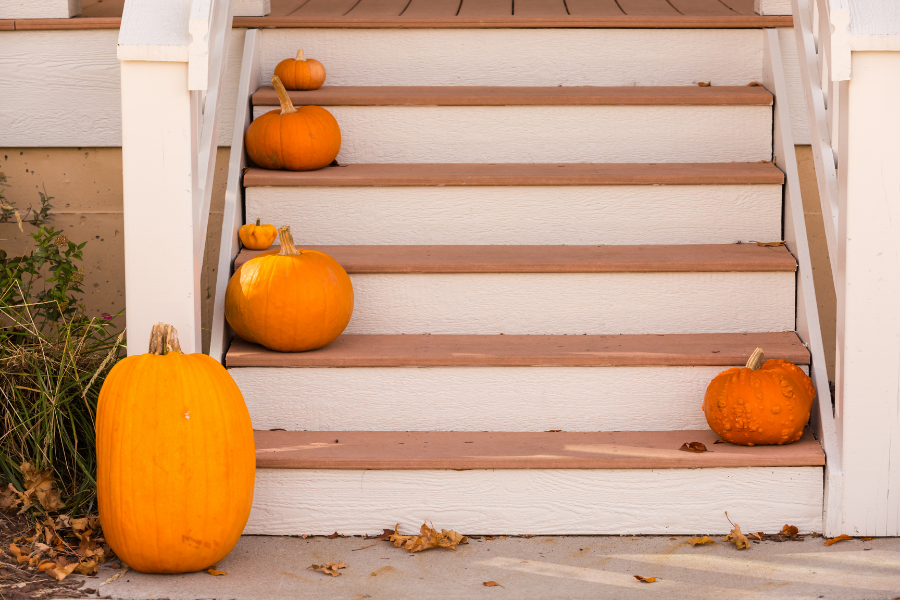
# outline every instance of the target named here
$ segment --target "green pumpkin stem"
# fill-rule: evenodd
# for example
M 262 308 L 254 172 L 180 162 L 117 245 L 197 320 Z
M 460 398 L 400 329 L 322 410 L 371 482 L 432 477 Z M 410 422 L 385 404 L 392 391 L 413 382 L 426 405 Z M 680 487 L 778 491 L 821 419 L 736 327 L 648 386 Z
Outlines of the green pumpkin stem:
M 304 50 L 300 48 L 297 52 L 296 56 L 296 60 L 299 61 L 305 61 L 304 54 Z
M 149 353 L 156 355 L 164 355 L 173 352 L 182 353 L 176 329 L 171 325 L 160 322 L 153 326 L 151 333 L 151 337 L 149 347 Z
M 283 84 L 278 76 L 273 76 L 271 82 L 278 95 L 282 110 L 280 114 L 282 115 L 299 112 L 293 105 Z
M 290 228 L 289 226 L 284 226 L 279 228 L 278 232 L 281 249 L 278 254 L 284 256 L 298 255 L 303 254 L 295 247 Z
M 756 348 L 748 360 L 745 367 L 752 370 L 758 370 L 764 362 L 764 351 L 760 348 Z

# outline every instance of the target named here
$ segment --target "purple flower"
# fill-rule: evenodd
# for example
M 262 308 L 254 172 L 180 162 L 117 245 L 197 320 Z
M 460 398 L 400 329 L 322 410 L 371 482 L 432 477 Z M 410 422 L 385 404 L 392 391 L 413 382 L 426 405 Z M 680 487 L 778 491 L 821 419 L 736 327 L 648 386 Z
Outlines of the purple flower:
M 102 313 L 101 317 L 105 320 L 107 321 L 112 319 L 112 317 L 110 314 L 106 313 Z

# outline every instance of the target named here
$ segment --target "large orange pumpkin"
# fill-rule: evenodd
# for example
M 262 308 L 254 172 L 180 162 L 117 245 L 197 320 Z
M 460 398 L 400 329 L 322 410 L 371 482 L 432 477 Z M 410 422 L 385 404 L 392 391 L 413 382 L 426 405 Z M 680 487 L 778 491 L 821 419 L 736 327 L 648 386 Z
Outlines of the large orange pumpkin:
M 337 261 L 322 252 L 296 249 L 288 226 L 279 229 L 281 249 L 259 255 L 240 266 L 228 283 L 225 300 L 225 316 L 232 329 L 243 339 L 277 351 L 290 352 L 307 351 L 325 346 L 338 337 L 348 325 L 353 311 L 354 297 L 351 281 L 346 272 Z
M 297 53 L 295 59 L 289 58 L 282 61 L 275 67 L 274 73 L 283 83 L 287 90 L 312 90 L 319 89 L 323 84 L 326 78 L 325 69 L 321 62 L 314 59 L 305 59 L 304 52 L 301 48 Z
M 106 540 L 118 556 L 134 570 L 150 573 L 178 573 L 204 570 L 225 557 L 235 546 L 248 520 L 253 497 L 255 470 L 254 438 L 249 413 L 237 386 L 223 366 L 205 354 L 182 355 L 174 327 L 160 323 L 153 328 L 149 353 L 123 359 L 109 373 L 100 391 L 96 427 L 99 513 Z
M 724 440 L 730 443 L 749 446 L 760 445 L 787 444 L 799 440 L 809 419 L 812 405 L 816 392 L 810 379 L 798 366 L 781 359 L 769 360 L 762 364 L 764 356 L 762 349 L 756 348 L 744 368 L 732 368 L 721 373 L 709 384 L 703 403 L 703 407 L 709 427 Z
M 315 170 L 330 165 L 336 158 L 341 148 L 341 133 L 337 122 L 330 112 L 318 106 L 303 106 L 298 109 L 294 107 L 278 77 L 273 77 L 272 82 L 278 94 L 282 109 L 270 111 L 252 121 L 245 135 L 247 153 L 255 164 L 266 169 L 283 169 L 295 171 Z

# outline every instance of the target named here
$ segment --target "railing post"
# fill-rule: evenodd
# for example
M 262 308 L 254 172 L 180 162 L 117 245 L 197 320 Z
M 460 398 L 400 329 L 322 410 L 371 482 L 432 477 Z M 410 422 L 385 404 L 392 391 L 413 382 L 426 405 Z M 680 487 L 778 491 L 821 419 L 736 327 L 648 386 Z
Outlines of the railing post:
M 146 352 L 152 324 L 161 321 L 174 325 L 179 333 L 182 349 L 188 353 L 201 351 L 200 284 L 203 247 L 195 243 L 198 225 L 193 199 L 197 161 L 199 104 L 188 89 L 189 29 L 190 0 L 155 0 L 151 2 L 126 0 L 119 37 L 118 54 L 121 64 L 122 134 L 126 311 L 129 355 Z

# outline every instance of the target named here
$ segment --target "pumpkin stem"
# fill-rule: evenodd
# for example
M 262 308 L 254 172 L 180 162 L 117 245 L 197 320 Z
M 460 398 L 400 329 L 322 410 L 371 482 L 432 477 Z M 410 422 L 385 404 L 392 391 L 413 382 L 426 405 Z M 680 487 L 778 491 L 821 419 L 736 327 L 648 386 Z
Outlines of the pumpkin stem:
M 304 54 L 304 50 L 300 48 L 297 52 L 296 56 L 296 60 L 299 61 L 305 61 Z
M 173 326 L 160 322 L 152 327 L 149 349 L 149 354 L 164 355 L 173 352 L 182 353 L 176 329 Z
M 271 82 L 278 95 L 282 110 L 281 115 L 298 112 L 296 108 L 293 105 L 283 84 L 278 76 L 273 76 Z
M 278 231 L 281 248 L 279 255 L 285 256 L 298 255 L 303 254 L 295 247 L 290 228 L 289 226 L 282 226 Z
M 261 222 L 260 218 L 257 218 L 256 221 L 256 226 L 260 226 Z
M 748 360 L 745 367 L 752 370 L 758 370 L 761 366 L 764 360 L 764 351 L 760 348 L 756 348 Z

